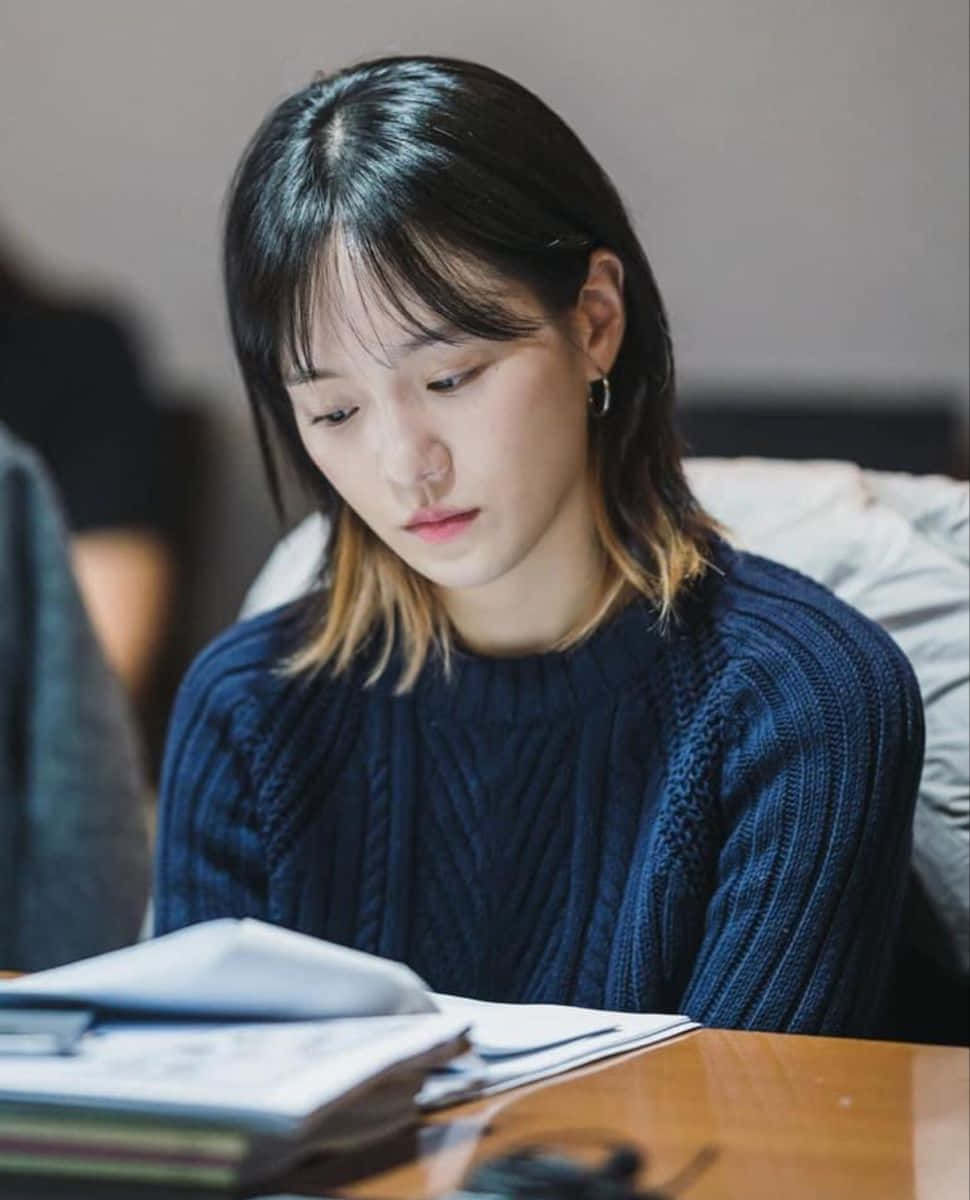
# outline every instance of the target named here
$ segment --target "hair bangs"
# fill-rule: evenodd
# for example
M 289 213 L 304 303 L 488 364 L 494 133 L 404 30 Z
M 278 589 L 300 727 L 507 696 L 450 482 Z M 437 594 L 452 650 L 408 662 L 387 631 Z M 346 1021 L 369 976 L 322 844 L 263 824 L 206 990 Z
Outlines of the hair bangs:
M 342 322 L 361 345 L 370 345 L 377 322 L 369 319 L 369 329 L 361 329 L 349 320 L 346 298 L 352 287 L 366 315 L 377 310 L 392 318 L 405 335 L 448 343 L 464 335 L 505 342 L 534 334 L 542 322 L 521 313 L 509 299 L 509 281 L 486 269 L 467 249 L 458 249 L 420 232 L 412 225 L 397 224 L 387 229 L 355 229 L 352 235 L 339 220 L 332 224 L 312 255 L 313 269 L 293 273 L 288 300 L 281 306 L 279 368 L 302 376 L 313 371 L 313 331 L 317 320 L 333 318 Z

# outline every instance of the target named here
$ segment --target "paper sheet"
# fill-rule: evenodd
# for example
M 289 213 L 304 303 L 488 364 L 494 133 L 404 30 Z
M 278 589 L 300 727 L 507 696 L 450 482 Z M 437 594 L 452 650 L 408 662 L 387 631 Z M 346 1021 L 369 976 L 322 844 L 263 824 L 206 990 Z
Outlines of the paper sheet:
M 428 1078 L 419 1096 L 419 1105 L 429 1109 L 531 1083 L 625 1051 L 652 1045 L 698 1027 L 694 1022 L 681 1015 L 614 1012 L 553 1005 L 498 1004 L 436 994 L 435 999 L 442 1012 L 469 1025 L 473 1052 L 451 1061 Z

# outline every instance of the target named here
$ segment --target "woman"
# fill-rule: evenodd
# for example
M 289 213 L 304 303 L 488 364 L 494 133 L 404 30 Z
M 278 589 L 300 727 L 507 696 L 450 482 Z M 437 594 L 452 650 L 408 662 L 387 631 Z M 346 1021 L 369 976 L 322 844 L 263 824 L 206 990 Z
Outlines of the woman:
M 773 563 L 733 551 L 689 494 L 673 429 L 674 370 L 666 319 L 655 281 L 615 190 L 574 134 L 526 89 L 479 65 L 431 57 L 373 61 L 314 82 L 273 111 L 245 153 L 231 192 L 225 244 L 226 286 L 234 341 L 277 501 L 274 440 L 333 524 L 321 587 L 307 600 L 234 627 L 200 656 L 184 683 L 172 722 L 164 778 L 156 893 L 159 932 L 220 915 L 252 915 L 409 963 L 436 989 L 494 999 L 684 1012 L 710 1025 L 855 1034 L 878 1028 L 909 854 L 911 817 L 922 754 L 922 712 L 912 672 L 887 635 L 817 585 Z

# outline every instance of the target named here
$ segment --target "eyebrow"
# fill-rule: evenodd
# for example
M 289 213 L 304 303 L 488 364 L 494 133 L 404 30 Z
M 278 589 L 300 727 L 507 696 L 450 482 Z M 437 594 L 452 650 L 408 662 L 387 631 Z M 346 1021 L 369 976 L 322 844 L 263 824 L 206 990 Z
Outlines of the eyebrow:
M 395 347 L 390 355 L 391 363 L 405 356 L 433 344 L 443 344 L 458 345 L 471 340 L 472 335 L 461 330 L 454 326 L 448 324 L 417 332 Z M 294 385 L 321 380 L 342 378 L 341 373 L 329 368 L 315 365 L 311 363 L 304 369 L 296 370 L 285 376 L 283 381 L 285 385 Z

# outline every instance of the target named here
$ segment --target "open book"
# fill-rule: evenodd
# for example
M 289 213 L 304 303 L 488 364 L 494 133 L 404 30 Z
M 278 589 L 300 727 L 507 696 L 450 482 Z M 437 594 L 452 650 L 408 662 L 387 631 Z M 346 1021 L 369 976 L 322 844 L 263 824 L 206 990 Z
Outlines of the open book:
M 0 1168 L 213 1184 L 249 1184 L 312 1154 L 355 1147 L 404 1127 L 424 1109 L 523 1083 L 693 1028 L 684 1017 L 612 1013 L 558 1006 L 502 1005 L 434 995 L 408 967 L 253 920 L 209 921 L 146 943 L 0 984 L 0 1013 L 91 1012 L 94 1022 L 68 1054 L 0 1055 Z

